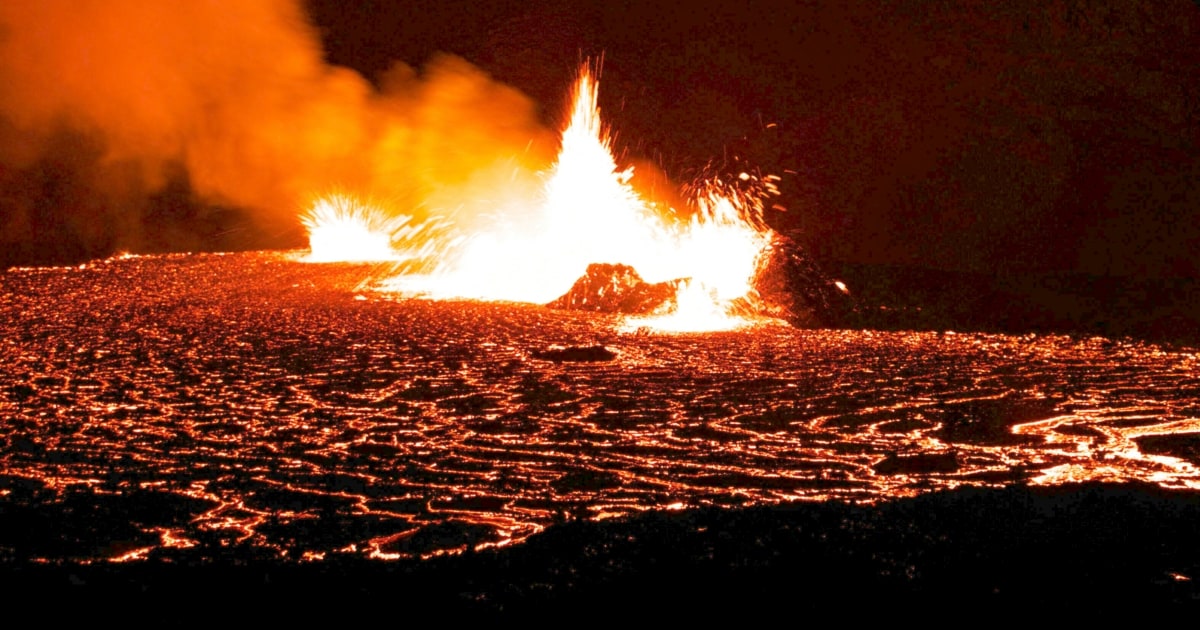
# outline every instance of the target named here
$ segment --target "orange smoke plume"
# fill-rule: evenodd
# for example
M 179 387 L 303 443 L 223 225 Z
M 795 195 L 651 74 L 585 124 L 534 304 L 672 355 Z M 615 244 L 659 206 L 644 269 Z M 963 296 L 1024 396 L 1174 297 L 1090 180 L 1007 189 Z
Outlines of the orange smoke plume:
M 553 159 L 554 133 L 541 127 L 530 100 L 460 59 L 446 56 L 433 60 L 420 72 L 398 63 L 377 88 L 354 71 L 324 63 L 318 36 L 297 0 L 156 3 L 137 0 L 9 0 L 0 4 L 0 143 L 0 244 L 47 239 L 44 229 L 97 248 L 190 247 L 197 239 L 164 239 L 160 233 L 180 211 L 172 186 L 185 188 L 201 208 L 218 206 L 249 211 L 265 233 L 300 233 L 298 213 L 314 191 L 338 188 L 389 200 L 407 213 L 445 213 L 471 206 L 491 181 L 535 172 Z M 193 208 L 184 218 L 194 222 L 204 211 Z

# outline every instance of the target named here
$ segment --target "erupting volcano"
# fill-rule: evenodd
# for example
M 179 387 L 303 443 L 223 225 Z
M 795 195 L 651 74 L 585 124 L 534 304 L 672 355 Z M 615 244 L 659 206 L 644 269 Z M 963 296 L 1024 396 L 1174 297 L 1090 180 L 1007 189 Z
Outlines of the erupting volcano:
M 376 284 L 380 290 L 425 297 L 544 303 L 601 311 L 595 304 L 612 293 L 638 291 L 658 299 L 639 301 L 637 309 L 611 309 L 641 316 L 626 325 L 678 331 L 725 330 L 772 320 L 755 287 L 756 276 L 763 268 L 774 234 L 762 221 L 763 200 L 778 193 L 775 176 L 740 173 L 734 183 L 715 178 L 695 184 L 688 208 L 678 209 L 647 197 L 632 185 L 633 167 L 621 168 L 614 157 L 612 136 L 600 117 L 598 71 L 586 63 L 580 71 L 556 163 L 541 175 L 544 183 L 537 197 L 521 199 L 522 208 L 492 207 L 487 215 L 460 225 L 452 219 L 434 220 L 412 227 L 407 216 L 390 218 L 375 207 L 340 194 L 318 200 L 303 219 L 310 232 L 311 261 L 400 260 L 396 274 Z M 632 283 L 593 277 L 612 265 L 634 270 Z M 589 281 L 596 295 L 567 298 L 573 283 Z M 511 199 L 520 195 L 502 194 L 497 198 Z
M 669 618 L 834 618 L 876 609 L 893 625 L 945 609 L 1080 614 L 1121 605 L 1140 612 L 1200 599 L 1200 202 L 1200 12 L 1190 3 L 1056 2 L 688 3 L 687 10 L 649 3 L 44 0 L 0 0 L 0 560 L 0 591 L 16 604 L 55 597 L 56 613 L 181 618 L 311 620 L 322 612 L 344 624 L 482 616 Z M 599 62 L 572 62 L 606 50 L 603 95 Z

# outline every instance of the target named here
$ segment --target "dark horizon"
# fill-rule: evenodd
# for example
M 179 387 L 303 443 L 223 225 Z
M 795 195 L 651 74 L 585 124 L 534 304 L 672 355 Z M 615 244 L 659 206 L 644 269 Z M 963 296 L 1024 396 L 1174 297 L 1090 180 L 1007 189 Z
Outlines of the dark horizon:
M 848 8 L 806 2 L 778 9 L 707 2 L 681 13 L 642 3 L 499 3 L 473 14 L 466 3 L 397 3 L 343 10 L 337 3 L 309 2 L 329 60 L 375 77 L 395 58 L 417 65 L 441 52 L 460 55 L 536 99 L 548 124 L 557 124 L 579 59 L 604 55 L 601 107 L 629 156 L 651 159 L 678 179 L 711 161 L 783 175 L 787 213 L 772 219 L 822 260 L 974 272 L 1069 272 L 1141 278 L 1200 277 L 1200 19 L 1200 9 L 1190 1 L 1129 8 L 1120 3 L 1007 3 L 1002 7 L 935 7 L 929 3 L 900 1 Z

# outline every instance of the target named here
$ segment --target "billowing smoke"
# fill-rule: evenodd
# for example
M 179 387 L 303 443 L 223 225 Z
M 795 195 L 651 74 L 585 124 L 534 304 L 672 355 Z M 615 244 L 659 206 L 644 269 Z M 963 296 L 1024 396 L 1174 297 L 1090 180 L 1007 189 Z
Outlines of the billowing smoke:
M 10 258 L 72 258 L 129 250 L 248 247 L 301 244 L 298 216 L 313 196 L 341 189 L 365 195 L 407 214 L 478 213 L 497 181 L 535 186 L 535 173 L 553 160 L 554 134 L 539 123 L 533 103 L 518 91 L 498 83 L 462 59 L 443 55 L 419 71 L 399 62 L 375 85 L 351 70 L 324 63 L 319 38 L 297 0 L 146 2 L 139 0 L 8 0 L 0 5 L 0 173 L 0 246 Z

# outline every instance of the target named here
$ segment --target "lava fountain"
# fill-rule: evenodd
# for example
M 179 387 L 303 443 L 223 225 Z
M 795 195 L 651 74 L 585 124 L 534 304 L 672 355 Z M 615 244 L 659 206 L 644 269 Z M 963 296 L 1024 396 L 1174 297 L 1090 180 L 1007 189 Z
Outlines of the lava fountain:
M 342 193 L 335 193 L 317 199 L 301 219 L 309 234 L 310 252 L 304 257 L 307 262 L 363 262 L 399 260 L 399 253 L 391 246 L 394 236 L 400 234 L 409 221 L 408 217 L 390 215 L 377 205 L 362 202 L 350 195 Z
M 495 207 L 490 214 L 463 223 L 448 219 L 437 229 L 411 228 L 405 219 L 394 223 L 378 218 L 370 206 L 339 198 L 332 202 L 318 201 L 306 218 L 313 250 L 310 260 L 336 260 L 317 253 L 317 238 L 345 238 L 347 260 L 356 260 L 383 241 L 396 252 L 390 257 L 408 261 L 396 275 L 377 284 L 379 290 L 437 299 L 465 299 L 545 303 L 563 294 L 594 263 L 630 265 L 647 283 L 674 282 L 677 294 L 651 315 L 627 324 L 667 330 L 722 330 L 762 321 L 744 307 L 754 300 L 752 280 L 772 233 L 761 223 L 762 195 L 732 192 L 718 181 L 699 185 L 686 213 L 646 198 L 632 186 L 633 167 L 620 169 L 613 153 L 612 136 L 600 117 L 597 73 L 585 63 L 576 82 L 572 106 L 556 161 L 543 176 L 544 184 L 537 198 L 521 200 L 524 208 Z M 356 225 L 357 232 L 335 226 Z

